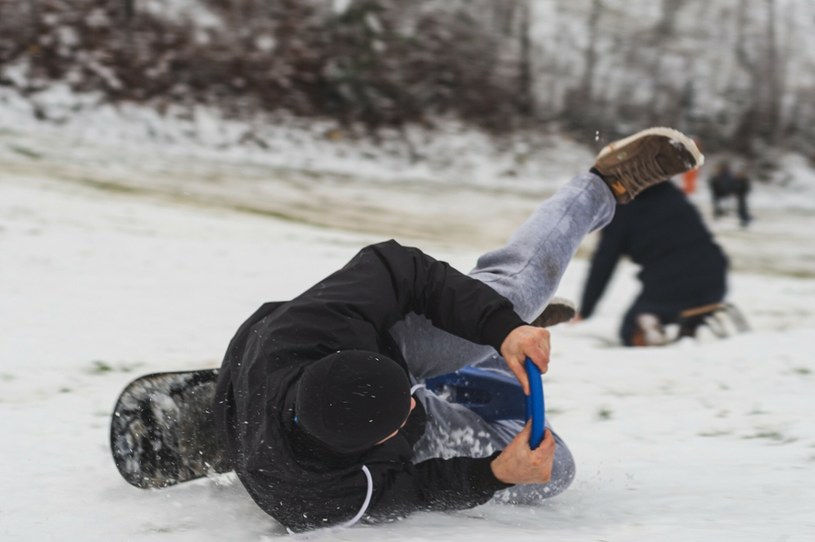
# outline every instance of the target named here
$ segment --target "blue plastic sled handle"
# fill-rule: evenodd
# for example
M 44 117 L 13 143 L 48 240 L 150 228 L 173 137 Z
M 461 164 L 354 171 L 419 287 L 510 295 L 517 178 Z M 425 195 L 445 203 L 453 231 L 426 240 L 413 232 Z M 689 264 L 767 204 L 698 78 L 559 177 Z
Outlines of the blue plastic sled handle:
M 540 444 L 544 438 L 545 424 L 545 406 L 542 381 L 542 374 L 539 368 L 527 357 L 525 360 L 525 367 L 529 381 L 530 387 L 530 395 L 526 397 L 526 420 L 532 419 L 530 440 L 529 443 L 531 449 L 536 449 Z

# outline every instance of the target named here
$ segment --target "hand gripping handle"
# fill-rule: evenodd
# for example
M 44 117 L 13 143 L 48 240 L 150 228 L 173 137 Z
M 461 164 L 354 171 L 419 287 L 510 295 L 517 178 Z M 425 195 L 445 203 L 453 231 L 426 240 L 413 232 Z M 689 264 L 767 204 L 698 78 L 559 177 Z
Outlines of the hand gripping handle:
M 527 357 L 525 360 L 525 368 L 528 377 L 530 388 L 530 395 L 526 397 L 526 420 L 532 419 L 531 432 L 529 444 L 531 449 L 536 449 L 540 444 L 544 437 L 545 423 L 545 406 L 542 382 L 542 374 L 539 368 Z

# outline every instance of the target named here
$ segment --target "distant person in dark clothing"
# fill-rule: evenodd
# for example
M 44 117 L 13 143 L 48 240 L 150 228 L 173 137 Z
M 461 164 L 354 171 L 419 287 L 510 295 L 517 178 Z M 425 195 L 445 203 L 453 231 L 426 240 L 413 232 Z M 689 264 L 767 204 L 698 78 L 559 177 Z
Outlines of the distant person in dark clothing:
M 727 260 L 721 248 L 716 244 L 697 211 L 678 187 L 669 181 L 647 189 L 629 205 L 618 206 L 613 221 L 602 230 L 599 244 L 593 256 L 580 307 L 580 318 L 591 318 L 621 256 L 627 256 L 642 267 L 638 277 L 642 284 L 642 290 L 623 318 L 620 336 L 624 344 L 630 346 L 658 345 L 666 342 L 662 326 L 678 322 L 680 313 L 687 309 L 720 302 L 725 297 Z M 695 333 L 694 328 L 683 331 L 689 336 Z
M 741 226 L 746 228 L 752 220 L 752 217 L 748 210 L 747 201 L 747 197 L 750 191 L 750 183 L 745 171 L 742 170 L 734 175 L 735 181 L 735 195 L 737 199 L 737 210 Z
M 714 176 L 709 179 L 715 219 L 725 215 L 722 205 L 722 200 L 735 192 L 737 182 L 728 162 L 722 162 L 717 165 Z
M 725 212 L 722 206 L 722 200 L 734 195 L 737 201 L 737 210 L 741 226 L 746 227 L 752 219 L 748 211 L 747 201 L 747 197 L 750 191 L 750 183 L 745 171 L 742 170 L 737 173 L 733 172 L 728 162 L 722 162 L 718 166 L 714 175 L 709 181 L 710 185 L 715 219 L 724 216 Z

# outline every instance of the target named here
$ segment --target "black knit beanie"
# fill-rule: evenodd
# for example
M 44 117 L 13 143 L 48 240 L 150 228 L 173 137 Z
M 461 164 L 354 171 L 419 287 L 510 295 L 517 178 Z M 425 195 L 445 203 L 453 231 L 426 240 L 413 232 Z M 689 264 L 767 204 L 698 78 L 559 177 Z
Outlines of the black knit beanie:
M 410 411 L 410 384 L 406 371 L 392 359 L 373 352 L 346 350 L 329 355 L 307 367 L 299 381 L 295 403 L 295 413 L 298 425 L 305 432 L 339 453 L 355 453 L 371 447 L 398 429 L 407 418 Z

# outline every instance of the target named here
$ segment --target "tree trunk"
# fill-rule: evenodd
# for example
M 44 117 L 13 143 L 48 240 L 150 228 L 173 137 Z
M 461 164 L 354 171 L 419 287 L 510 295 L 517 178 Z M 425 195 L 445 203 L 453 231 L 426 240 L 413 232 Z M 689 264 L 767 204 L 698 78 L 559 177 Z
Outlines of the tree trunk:
M 740 0 L 735 20 L 736 30 L 736 41 L 734 55 L 738 64 L 747 74 L 750 81 L 750 88 L 755 89 L 756 93 L 760 92 L 761 83 L 756 65 L 748 53 L 745 41 L 745 29 L 748 24 L 748 0 Z M 753 154 L 753 142 L 755 135 L 758 115 L 757 100 L 752 95 L 741 111 L 741 115 L 732 138 L 732 149 L 740 153 L 749 155 Z M 733 91 L 727 93 L 732 95 Z
M 675 32 L 675 23 L 678 12 L 682 4 L 682 0 L 663 0 L 661 8 L 661 16 L 651 35 L 651 43 L 647 49 L 653 55 L 649 71 L 653 77 L 653 86 L 651 103 L 649 105 L 649 124 L 674 124 L 681 116 L 682 111 L 675 108 L 669 111 L 664 110 L 664 103 L 677 103 L 681 108 L 681 89 L 678 93 L 673 82 L 677 77 L 663 77 L 662 71 L 663 59 L 666 52 L 670 50 L 670 42 Z M 675 100 L 663 100 L 666 94 L 674 95 L 679 98 Z
M 40 13 L 39 0 L 28 0 L 28 20 L 27 27 L 25 30 L 25 35 L 29 45 L 33 44 L 35 42 L 39 32 L 38 32 L 40 17 Z
M 590 9 L 587 29 L 589 42 L 586 49 L 585 56 L 586 67 L 583 76 L 579 93 L 586 106 L 590 107 L 590 104 L 593 97 L 593 84 L 597 62 L 596 39 L 597 28 L 603 7 L 602 0 L 592 0 L 591 11 Z
M 761 119 L 759 127 L 759 132 L 764 139 L 770 143 L 774 143 L 777 139 L 780 102 L 780 91 L 781 85 L 776 40 L 776 19 L 775 0 L 766 0 L 767 18 L 765 54 L 764 55 L 760 78 L 763 83 L 762 101 L 760 105 Z
M 577 129 L 582 130 L 589 126 L 599 124 L 595 116 L 598 110 L 594 102 L 594 89 L 593 85 L 597 60 L 597 51 L 596 38 L 598 23 L 602 14 L 603 8 L 602 0 L 592 0 L 588 15 L 586 31 L 588 38 L 588 42 L 584 52 L 584 59 L 585 67 L 581 78 L 575 89 L 567 95 L 564 113 L 570 124 L 574 125 Z
M 120 0 L 121 5 L 120 12 L 121 21 L 125 26 L 129 26 L 133 19 L 135 14 L 134 0 Z
M 532 22 L 532 9 L 530 4 L 530 0 L 523 0 L 520 11 L 519 48 L 518 105 L 519 110 L 525 121 L 530 119 L 534 116 L 535 108 L 532 90 L 533 84 L 532 67 L 531 38 L 530 34 Z

